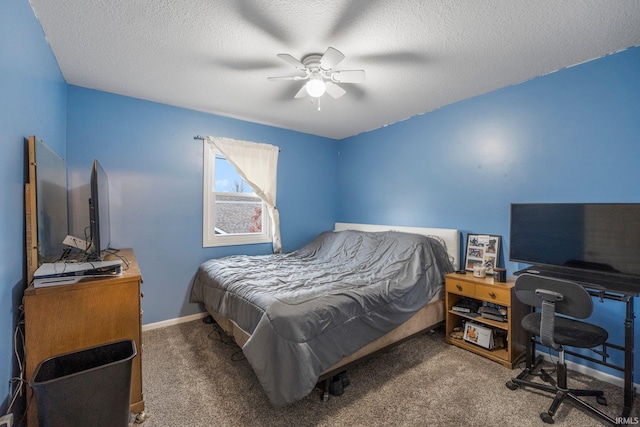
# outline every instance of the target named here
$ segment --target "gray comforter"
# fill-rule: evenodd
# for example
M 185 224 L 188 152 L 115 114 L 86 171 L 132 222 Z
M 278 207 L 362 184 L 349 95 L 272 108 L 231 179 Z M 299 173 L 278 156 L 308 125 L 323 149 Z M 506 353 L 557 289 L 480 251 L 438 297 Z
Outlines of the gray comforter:
M 312 391 L 320 374 L 341 359 L 388 332 L 407 320 L 428 302 L 441 288 L 445 274 L 453 270 L 445 249 L 438 241 L 424 236 L 397 232 L 374 232 L 343 231 L 323 233 L 303 248 L 290 253 L 259 256 L 232 256 L 203 263 L 196 274 L 191 298 L 193 302 L 201 302 L 230 319 L 252 336 L 242 349 L 273 406 L 281 406 L 302 398 Z

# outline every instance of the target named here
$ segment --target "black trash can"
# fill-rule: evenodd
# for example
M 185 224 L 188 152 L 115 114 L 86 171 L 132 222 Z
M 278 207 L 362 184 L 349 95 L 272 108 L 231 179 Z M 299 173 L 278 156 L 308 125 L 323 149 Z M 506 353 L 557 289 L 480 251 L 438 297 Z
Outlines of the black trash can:
M 57 356 L 42 361 L 38 366 L 29 384 L 33 389 L 36 398 L 39 427 L 60 427 L 65 426 L 86 427 L 127 427 L 129 421 L 132 362 L 137 353 L 134 341 L 119 341 Z

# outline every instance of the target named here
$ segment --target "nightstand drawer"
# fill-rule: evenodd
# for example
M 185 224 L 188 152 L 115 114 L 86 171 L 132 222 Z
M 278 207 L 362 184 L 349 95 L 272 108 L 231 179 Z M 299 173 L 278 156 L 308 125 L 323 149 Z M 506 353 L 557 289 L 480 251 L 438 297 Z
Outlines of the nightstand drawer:
M 511 306 L 510 299 L 510 289 L 507 289 L 494 286 L 487 285 L 483 285 L 477 284 L 475 291 L 476 291 L 475 296 L 476 298 L 495 303 L 507 306 Z
M 476 285 L 472 283 L 462 281 L 454 280 L 446 280 L 446 291 L 453 293 L 472 297 L 475 296 L 475 289 Z

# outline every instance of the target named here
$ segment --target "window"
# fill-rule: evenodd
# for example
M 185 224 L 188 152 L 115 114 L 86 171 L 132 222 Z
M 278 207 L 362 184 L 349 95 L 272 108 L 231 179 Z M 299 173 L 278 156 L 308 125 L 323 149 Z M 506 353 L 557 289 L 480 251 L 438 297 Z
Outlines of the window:
M 271 223 L 266 205 L 234 168 L 228 160 L 211 144 L 204 141 L 204 180 L 203 211 L 203 247 L 264 243 L 272 241 L 270 226 Z

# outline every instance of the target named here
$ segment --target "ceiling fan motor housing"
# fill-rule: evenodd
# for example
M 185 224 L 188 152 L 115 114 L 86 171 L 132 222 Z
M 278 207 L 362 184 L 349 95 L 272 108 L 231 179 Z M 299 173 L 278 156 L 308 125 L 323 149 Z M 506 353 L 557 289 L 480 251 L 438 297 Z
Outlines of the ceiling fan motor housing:
M 305 73 L 305 76 L 299 76 L 269 77 L 270 80 L 309 80 L 296 94 L 293 98 L 299 98 L 308 95 L 314 98 L 318 98 L 326 92 L 331 96 L 336 99 L 344 95 L 346 91 L 335 83 L 356 83 L 364 81 L 364 70 L 346 70 L 334 71 L 335 66 L 342 61 L 345 56 L 341 52 L 334 48 L 329 47 L 324 54 L 319 54 L 315 53 L 307 55 L 300 61 L 288 54 L 282 53 L 277 55 L 279 58 Z

